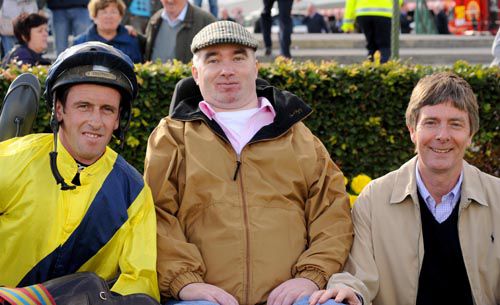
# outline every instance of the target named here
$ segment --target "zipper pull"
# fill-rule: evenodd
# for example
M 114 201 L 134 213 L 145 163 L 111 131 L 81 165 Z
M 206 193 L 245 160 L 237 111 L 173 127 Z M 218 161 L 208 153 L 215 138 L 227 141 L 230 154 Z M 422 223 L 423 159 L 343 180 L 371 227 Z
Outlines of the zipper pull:
M 237 177 L 239 170 L 239 169 L 241 165 L 241 161 L 237 160 L 236 163 L 236 167 L 235 172 L 233 177 L 233 181 L 235 181 Z

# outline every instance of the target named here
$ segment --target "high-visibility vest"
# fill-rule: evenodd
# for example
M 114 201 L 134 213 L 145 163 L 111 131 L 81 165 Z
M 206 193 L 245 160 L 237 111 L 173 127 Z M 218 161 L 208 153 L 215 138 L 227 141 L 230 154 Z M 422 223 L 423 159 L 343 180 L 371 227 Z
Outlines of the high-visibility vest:
M 393 0 L 346 0 L 344 16 L 342 28 L 344 32 L 353 30 L 355 18 L 359 16 L 373 16 L 392 17 L 393 4 Z M 399 0 L 400 6 L 404 0 Z

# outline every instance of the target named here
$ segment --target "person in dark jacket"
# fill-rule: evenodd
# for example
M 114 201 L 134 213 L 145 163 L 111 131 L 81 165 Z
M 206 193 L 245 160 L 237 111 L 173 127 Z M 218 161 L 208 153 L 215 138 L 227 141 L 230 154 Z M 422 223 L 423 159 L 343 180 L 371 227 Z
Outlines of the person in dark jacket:
M 74 37 L 84 32 L 92 23 L 88 13 L 87 6 L 90 0 L 46 0 L 47 6 L 52 11 L 52 26 L 57 54 L 59 54 L 66 49 L 69 45 L 68 39 L 71 34 Z
M 435 15 L 435 17 L 434 17 L 437 30 L 438 34 L 450 34 L 450 32 L 448 26 L 448 17 L 445 9 L 442 4 L 438 4 L 436 8 Z
M 328 27 L 325 20 L 324 16 L 317 12 L 317 10 L 314 4 L 310 3 L 307 8 L 307 13 L 308 15 L 304 18 L 303 23 L 307 26 L 308 32 L 309 33 L 328 33 L 329 31 Z
M 175 59 L 186 63 L 190 61 L 193 55 L 190 50 L 190 46 L 193 38 L 204 26 L 216 21 L 216 18 L 209 13 L 191 4 L 186 0 L 161 0 L 164 9 L 159 10 L 151 17 L 146 30 L 145 38 L 146 40 L 144 58 L 147 61 L 155 61 L 159 59 L 163 62 Z
M 18 16 L 14 21 L 14 33 L 20 44 L 15 45 L 11 51 L 6 55 L 2 62 L 3 69 L 13 62 L 14 62 L 19 66 L 27 64 L 28 65 L 49 65 L 50 61 L 42 57 L 42 54 L 47 50 L 48 26 L 47 27 L 48 19 L 41 15 L 36 13 L 28 14 L 25 13 Z
M 125 27 L 120 24 L 125 13 L 126 7 L 125 3 L 121 0 L 91 0 L 88 6 L 90 16 L 92 17 L 94 24 L 87 29 L 87 31 L 75 38 L 74 45 L 89 41 L 99 41 L 111 45 L 127 54 L 131 58 L 134 63 L 138 63 L 142 62 L 142 54 L 138 38 L 130 35 Z
M 293 31 L 293 22 L 291 16 L 291 12 L 293 4 L 293 0 L 263 0 L 263 6 L 260 18 L 260 25 L 262 32 L 265 49 L 265 56 L 272 56 L 272 47 L 271 30 L 273 22 L 271 12 L 275 2 L 278 2 L 279 35 L 280 55 L 286 58 L 291 58 L 290 48 L 291 42 L 291 35 Z

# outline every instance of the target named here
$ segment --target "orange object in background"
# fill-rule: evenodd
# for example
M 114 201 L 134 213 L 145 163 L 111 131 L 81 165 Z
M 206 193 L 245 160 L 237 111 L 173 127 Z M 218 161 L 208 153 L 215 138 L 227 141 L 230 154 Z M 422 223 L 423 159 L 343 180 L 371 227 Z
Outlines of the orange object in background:
M 493 35 L 498 29 L 498 9 L 497 12 L 497 17 L 490 13 L 490 0 L 455 0 L 454 15 L 454 19 L 450 21 L 449 27 L 451 32 L 455 34 L 463 34 L 467 31 L 480 32 L 491 31 Z M 490 26 L 491 22 L 496 22 L 496 26 Z M 500 9 L 500 2 L 497 1 L 497 6 L 498 4 Z M 490 20 L 492 18 L 495 20 Z

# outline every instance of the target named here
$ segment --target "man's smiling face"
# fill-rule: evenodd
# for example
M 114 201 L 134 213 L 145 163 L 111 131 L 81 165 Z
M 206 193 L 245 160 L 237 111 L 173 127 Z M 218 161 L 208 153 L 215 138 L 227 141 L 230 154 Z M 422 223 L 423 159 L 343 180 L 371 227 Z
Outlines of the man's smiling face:
M 419 169 L 421 173 L 426 174 L 448 173 L 458 175 L 462 168 L 462 162 L 466 149 L 471 143 L 472 136 L 468 113 L 453 106 L 452 103 L 447 102 L 435 105 L 422 107 L 415 128 L 408 126 L 412 141 L 416 146 L 419 160 Z
M 254 51 L 247 47 L 235 44 L 222 44 L 207 47 L 197 52 L 194 58 L 192 73 L 195 80 L 199 86 L 204 99 L 208 103 L 217 111 L 233 111 L 247 109 L 257 107 L 256 87 L 255 83 L 258 73 L 256 60 Z
M 60 133 L 61 142 L 74 159 L 84 164 L 90 165 L 96 161 L 104 154 L 106 147 L 110 140 L 114 130 L 118 128 L 121 96 L 118 90 L 109 87 L 93 84 L 79 84 L 71 87 L 68 92 L 64 107 L 60 100 L 56 104 L 56 113 L 58 121 L 61 122 Z

